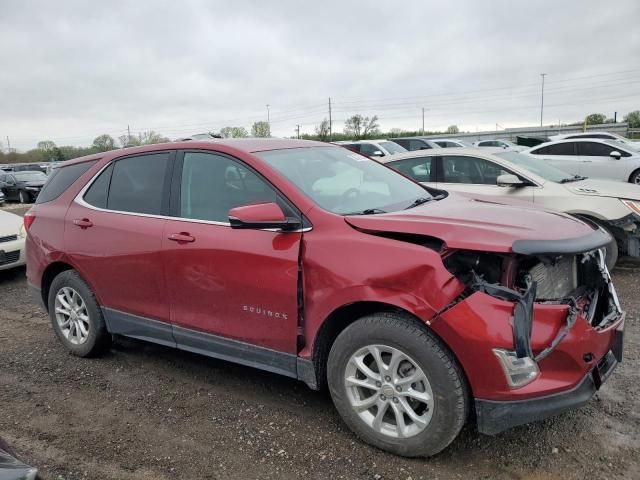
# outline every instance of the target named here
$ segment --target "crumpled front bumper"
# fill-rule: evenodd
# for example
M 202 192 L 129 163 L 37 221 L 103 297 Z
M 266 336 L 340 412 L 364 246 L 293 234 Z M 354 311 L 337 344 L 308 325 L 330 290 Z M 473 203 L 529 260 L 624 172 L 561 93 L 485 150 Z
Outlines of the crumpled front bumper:
M 557 414 L 580 407 L 588 402 L 613 371 L 622 359 L 623 349 L 624 321 L 622 321 L 616 330 L 612 348 L 582 380 L 578 385 L 568 391 L 530 399 L 510 401 L 498 401 L 475 399 L 475 406 L 478 431 L 485 434 L 492 435 L 516 426 L 544 419 Z

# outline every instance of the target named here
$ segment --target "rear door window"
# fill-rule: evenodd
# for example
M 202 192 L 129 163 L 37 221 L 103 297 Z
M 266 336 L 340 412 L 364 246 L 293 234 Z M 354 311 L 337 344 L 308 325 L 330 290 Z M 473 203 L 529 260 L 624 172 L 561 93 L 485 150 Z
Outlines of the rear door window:
M 418 158 L 411 158 L 390 163 L 389 166 L 403 174 L 419 182 L 427 182 L 431 181 L 432 163 L 433 161 L 431 157 L 420 157 Z
M 159 215 L 163 213 L 163 205 L 169 205 L 165 186 L 170 157 L 170 152 L 160 152 L 121 159 L 114 162 L 107 202 L 107 209 L 117 211 Z
M 105 209 L 107 205 L 108 192 L 113 168 L 113 163 L 103 170 L 95 181 L 91 185 L 84 195 L 84 201 L 95 207 Z
M 532 154 L 553 155 L 576 155 L 575 142 L 564 142 L 566 143 L 561 143 L 550 145 L 531 151 Z
M 35 203 L 39 204 L 51 201 L 59 197 L 65 191 L 82 175 L 95 165 L 97 160 L 60 167 L 56 167 L 48 178 L 40 193 L 36 199 Z

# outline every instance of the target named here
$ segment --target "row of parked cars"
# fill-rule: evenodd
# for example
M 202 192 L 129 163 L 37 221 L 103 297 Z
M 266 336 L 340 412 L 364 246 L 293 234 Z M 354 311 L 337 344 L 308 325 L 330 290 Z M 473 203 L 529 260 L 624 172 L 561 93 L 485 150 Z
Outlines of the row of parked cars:
M 596 223 L 608 231 L 615 240 L 607 249 L 607 263 L 611 269 L 616 262 L 619 252 L 640 257 L 640 144 L 606 132 L 558 135 L 549 141 L 528 149 L 505 140 L 484 140 L 471 143 L 455 138 L 403 138 L 381 141 L 340 142 L 342 146 L 367 155 L 380 161 L 423 184 L 454 191 L 532 203 L 546 208 L 558 210 Z M 400 152 L 387 146 L 392 141 L 405 149 Z
M 195 140 L 112 151 L 65 162 L 55 169 L 20 226 L 0 232 L 0 252 L 7 259 L 14 241 L 26 243 L 27 278 L 34 297 L 48 312 L 56 336 L 69 351 L 82 358 L 107 351 L 115 335 L 123 335 L 239 363 L 299 379 L 313 389 L 327 387 L 344 422 L 365 442 L 403 456 L 433 455 L 446 447 L 471 417 L 482 433 L 492 434 L 585 404 L 622 360 L 624 316 L 607 267 L 613 257 L 611 232 L 618 233 L 640 218 L 636 185 L 594 183 L 557 169 L 540 158 L 503 148 L 434 148 L 404 152 L 398 143 L 380 144 L 390 154 L 376 159 L 327 143 L 276 139 Z M 604 217 L 623 219 L 605 225 Z

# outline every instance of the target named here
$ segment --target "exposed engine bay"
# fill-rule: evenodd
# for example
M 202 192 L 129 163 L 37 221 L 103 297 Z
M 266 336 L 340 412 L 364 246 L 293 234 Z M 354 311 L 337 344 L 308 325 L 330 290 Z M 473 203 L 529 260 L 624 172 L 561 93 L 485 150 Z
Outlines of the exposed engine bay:
M 476 291 L 480 291 L 497 298 L 515 303 L 513 314 L 513 331 L 515 352 L 518 359 L 528 357 L 538 362 L 550 354 L 572 329 L 579 315 L 586 319 L 595 330 L 604 329 L 616 321 L 622 313 L 618 298 L 605 263 L 605 251 L 601 248 L 584 253 L 555 255 L 531 255 L 494 253 L 459 250 L 444 252 L 443 261 L 446 268 L 466 285 L 466 289 L 460 300 Z M 531 346 L 534 304 L 548 304 L 565 305 L 569 306 L 565 324 L 549 345 L 534 356 Z

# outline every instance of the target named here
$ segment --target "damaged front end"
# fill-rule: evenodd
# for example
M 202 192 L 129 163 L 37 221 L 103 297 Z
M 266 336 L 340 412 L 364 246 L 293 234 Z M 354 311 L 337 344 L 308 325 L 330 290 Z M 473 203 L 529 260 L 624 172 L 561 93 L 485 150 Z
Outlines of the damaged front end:
M 535 380 L 540 372 L 538 363 L 551 354 L 570 332 L 580 316 L 595 330 L 604 330 L 620 318 L 623 313 L 609 273 L 606 266 L 604 246 L 608 237 L 599 234 L 591 243 L 579 243 L 576 249 L 585 251 L 571 252 L 571 247 L 558 241 L 553 246 L 546 242 L 515 242 L 513 254 L 490 253 L 460 250 L 446 252 L 443 261 L 448 270 L 464 283 L 467 288 L 461 299 L 475 292 L 482 292 L 492 297 L 513 303 L 512 321 L 513 349 L 496 348 L 492 349 L 503 369 L 510 388 L 520 388 Z M 567 309 L 563 324 L 557 331 L 549 343 L 535 351 L 532 347 L 532 335 L 535 305 L 565 305 Z M 616 354 L 617 360 L 621 361 L 621 349 Z
M 446 250 L 442 255 L 444 266 L 465 285 L 465 292 L 436 316 L 443 322 L 431 321 L 433 328 L 455 348 L 468 375 L 474 396 L 478 428 L 483 433 L 494 434 L 511 427 L 547 417 L 586 403 L 622 359 L 622 340 L 624 315 L 605 262 L 605 248 L 611 237 L 599 229 L 586 241 L 516 241 L 510 253 Z

